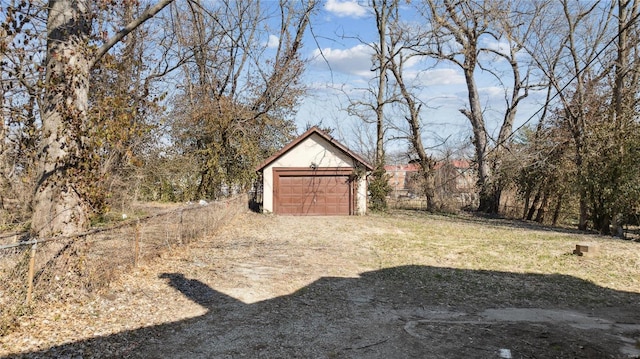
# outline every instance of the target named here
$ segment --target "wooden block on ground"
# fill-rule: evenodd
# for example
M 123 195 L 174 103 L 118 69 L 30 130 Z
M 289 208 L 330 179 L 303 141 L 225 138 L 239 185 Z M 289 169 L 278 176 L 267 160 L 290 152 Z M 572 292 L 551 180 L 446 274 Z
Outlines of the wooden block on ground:
M 575 245 L 577 246 L 573 252 L 573 254 L 580 256 L 593 256 L 597 254 L 599 252 L 599 248 L 598 244 L 592 243 L 580 243 Z

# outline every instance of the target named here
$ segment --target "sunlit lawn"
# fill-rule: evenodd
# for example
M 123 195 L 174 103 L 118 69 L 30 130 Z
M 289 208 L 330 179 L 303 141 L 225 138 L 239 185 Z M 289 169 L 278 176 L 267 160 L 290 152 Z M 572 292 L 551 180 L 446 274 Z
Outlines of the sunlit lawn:
M 470 216 L 441 216 L 411 211 L 400 211 L 387 215 L 381 215 L 379 219 L 396 228 L 393 235 L 385 234 L 376 237 L 374 241 L 382 267 L 416 264 L 436 267 L 529 274 L 556 274 L 572 276 L 610 289 L 640 293 L 640 243 L 626 240 L 559 230 L 530 224 L 524 222 L 477 218 Z M 577 243 L 596 243 L 599 247 L 598 255 L 581 257 L 571 254 Z

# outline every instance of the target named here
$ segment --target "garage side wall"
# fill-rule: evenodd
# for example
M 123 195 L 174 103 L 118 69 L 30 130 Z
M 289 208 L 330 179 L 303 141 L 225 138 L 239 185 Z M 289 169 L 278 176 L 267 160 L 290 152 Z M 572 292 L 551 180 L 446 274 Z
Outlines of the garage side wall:
M 368 182 L 365 175 L 359 180 L 357 189 L 356 200 L 356 210 L 358 215 L 362 215 L 366 214 L 367 208 L 367 201 L 368 187 L 367 189 Z
M 318 167 L 353 167 L 353 159 L 335 147 L 322 137 L 316 134 L 313 134 L 307 138 L 277 159 L 263 170 L 263 211 L 267 213 L 274 212 L 273 189 L 274 191 L 273 174 L 273 167 L 286 167 L 311 168 L 313 164 Z M 358 189 L 358 204 L 357 208 L 359 213 L 363 213 L 361 208 L 360 193 L 363 186 L 359 184 Z M 364 209 L 366 212 L 366 183 L 364 186 Z

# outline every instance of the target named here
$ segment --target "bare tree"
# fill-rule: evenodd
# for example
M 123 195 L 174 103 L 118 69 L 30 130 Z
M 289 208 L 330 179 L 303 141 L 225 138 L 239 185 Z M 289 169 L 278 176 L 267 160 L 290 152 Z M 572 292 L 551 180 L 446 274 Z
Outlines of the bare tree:
M 389 193 L 391 189 L 389 184 L 387 174 L 384 168 L 386 163 L 385 156 L 385 106 L 391 101 L 393 101 L 393 94 L 389 94 L 389 90 L 387 85 L 388 57 L 387 48 L 388 26 L 392 14 L 397 8 L 398 4 L 398 0 L 372 0 L 372 6 L 375 17 L 378 41 L 370 46 L 374 51 L 373 60 L 373 68 L 376 72 L 377 83 L 375 87 L 376 96 L 373 108 L 375 113 L 376 135 L 376 147 L 375 166 L 370 183 L 371 200 L 371 207 L 374 209 L 383 210 L 387 208 L 386 197 Z
M 463 72 L 467 89 L 469 107 L 459 110 L 470 122 L 473 132 L 472 140 L 475 150 L 475 158 L 478 170 L 478 185 L 480 193 L 479 211 L 498 213 L 503 184 L 499 177 L 501 157 L 512 133 L 514 121 L 519 103 L 529 94 L 528 72 L 523 73 L 522 64 L 517 57 L 521 47 L 521 37 L 528 34 L 527 28 L 511 9 L 526 8 L 526 4 L 512 4 L 508 2 L 491 0 L 473 1 L 425 0 L 421 12 L 426 21 L 430 24 L 433 42 L 423 50 L 423 54 L 442 61 L 447 61 L 459 67 Z M 485 116 L 476 75 L 478 69 L 493 74 L 505 90 L 505 109 L 498 137 L 492 141 L 486 125 Z M 491 54 L 506 61 L 509 65 L 512 82 L 508 84 L 502 83 L 502 74 L 488 66 L 493 61 L 482 62 L 482 55 Z M 508 49 L 498 49 L 482 45 L 482 37 L 507 44 Z
M 427 210 L 431 211 L 435 209 L 435 187 L 434 170 L 436 162 L 432 155 L 428 154 L 424 146 L 422 138 L 424 134 L 423 130 L 421 114 L 423 103 L 405 79 L 405 64 L 415 57 L 422 57 L 421 50 L 429 40 L 429 34 L 417 34 L 415 29 L 408 29 L 403 27 L 397 14 L 397 7 L 392 10 L 396 12 L 391 25 L 388 55 L 388 67 L 399 90 L 400 94 L 397 104 L 402 107 L 401 111 L 409 128 L 408 138 L 412 151 L 416 156 L 421 169 L 422 188 L 427 200 Z
M 182 92 L 173 99 L 172 134 L 180 156 L 185 156 L 186 162 L 198 163 L 199 173 L 189 192 L 191 196 L 219 197 L 228 187 L 245 188 L 250 185 L 255 175 L 255 166 L 282 145 L 290 140 L 295 128 L 292 119 L 297 102 L 305 90 L 299 79 L 305 68 L 305 60 L 301 57 L 302 39 L 317 3 L 312 0 L 300 2 L 282 1 L 265 5 L 258 1 L 225 1 L 215 3 L 194 3 L 185 8 L 174 7 L 178 47 L 190 49 L 189 60 L 180 66 L 183 73 Z
M 576 7 L 567 1 L 562 1 L 562 8 L 567 27 L 566 46 L 570 63 L 565 69 L 573 80 L 572 91 L 563 91 L 565 87 L 557 88 L 562 83 L 554 73 L 552 82 L 558 91 L 559 97 L 563 104 L 564 114 L 573 138 L 575 147 L 575 160 L 577 168 L 577 177 L 580 182 L 584 177 L 584 166 L 586 146 L 585 137 L 590 109 L 589 102 L 590 93 L 595 90 L 596 79 L 604 74 L 595 72 L 596 68 L 584 66 L 595 61 L 599 48 L 592 43 L 585 47 L 587 41 L 593 41 L 601 45 L 609 31 L 611 12 L 605 14 L 606 18 L 597 24 L 595 18 L 589 15 L 596 13 L 597 4 L 584 7 Z M 587 192 L 586 187 L 580 185 L 580 212 L 579 229 L 586 229 L 588 213 Z M 560 76 L 566 76 L 566 73 Z
M 387 61 L 387 48 L 388 24 L 391 12 L 397 8 L 398 4 L 398 0 L 372 0 L 372 5 L 375 15 L 376 24 L 378 39 L 378 45 L 372 46 L 375 51 L 374 58 L 374 68 L 377 73 L 377 90 L 375 107 L 376 121 L 376 167 L 384 166 L 384 157 L 385 152 L 384 145 L 384 107 L 387 102 L 386 96 L 387 88 L 387 70 L 388 66 Z
M 392 191 L 388 181 L 388 177 L 384 167 L 386 163 L 385 154 L 385 138 L 388 125 L 386 107 L 395 101 L 395 95 L 389 86 L 388 75 L 388 49 L 387 42 L 389 35 L 389 24 L 392 14 L 398 6 L 398 0 L 372 0 L 370 4 L 376 24 L 376 41 L 370 42 L 359 38 L 360 42 L 371 50 L 371 71 L 376 74 L 371 80 L 368 88 L 358 89 L 359 98 L 349 97 L 348 113 L 360 119 L 365 123 L 375 125 L 375 152 L 372 159 L 375 164 L 369 186 L 371 194 L 370 199 L 370 207 L 375 210 L 383 210 L 387 209 L 386 197 Z

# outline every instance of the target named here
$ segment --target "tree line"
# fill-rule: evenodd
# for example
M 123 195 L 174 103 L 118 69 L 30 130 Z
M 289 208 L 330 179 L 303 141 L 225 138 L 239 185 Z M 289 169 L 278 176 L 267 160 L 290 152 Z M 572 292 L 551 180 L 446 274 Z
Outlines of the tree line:
M 592 228 L 604 234 L 620 233 L 623 224 L 635 221 L 640 197 L 638 149 L 639 139 L 638 125 L 639 53 L 638 0 L 607 1 L 538 0 L 528 1 L 471 0 L 467 1 L 431 0 L 405 2 L 398 0 L 373 0 L 371 4 L 381 40 L 372 45 L 375 53 L 373 60 L 377 75 L 370 87 L 372 91 L 383 91 L 375 102 L 377 112 L 387 112 L 387 116 L 376 115 L 378 139 L 383 139 L 386 131 L 401 132 L 409 145 L 409 156 L 420 165 L 427 208 L 437 208 L 434 192 L 435 156 L 423 143 L 428 131 L 429 104 L 421 97 L 422 86 L 414 71 L 406 71 L 407 64 L 423 63 L 421 70 L 426 71 L 434 64 L 446 64 L 455 68 L 465 79 L 467 102 L 459 111 L 468 121 L 472 131 L 470 139 L 477 176 L 479 211 L 496 214 L 500 212 L 503 191 L 516 191 L 521 204 L 523 218 L 542 222 L 546 219 L 556 224 L 561 209 L 576 210 L 575 222 L 580 229 Z M 480 88 L 481 77 L 493 77 L 492 84 L 500 89 L 503 99 L 501 105 L 496 105 Z M 524 102 L 533 96 L 538 98 L 538 111 L 516 128 L 515 124 Z M 352 100 L 350 107 L 366 118 L 361 102 Z M 487 125 L 488 121 L 499 123 L 495 132 Z M 378 145 L 377 157 L 384 156 L 384 148 Z
M 91 219 L 121 202 L 137 199 L 177 201 L 218 197 L 230 191 L 245 191 L 253 185 L 255 166 L 295 136 L 294 116 L 306 90 L 303 75 L 308 62 L 302 51 L 314 20 L 322 4 L 313 0 L 288 1 L 222 0 L 95 1 L 81 0 L 28 1 L 8 0 L 0 1 L 0 111 L 0 212 L 3 226 L 28 221 L 31 232 L 42 236 L 72 234 L 90 225 Z M 366 43 L 373 51 L 371 68 L 376 75 L 365 98 L 352 101 L 348 111 L 361 117 L 375 133 L 372 203 L 383 206 L 386 193 L 384 167 L 389 132 L 401 133 L 420 169 L 429 209 L 436 209 L 433 152 L 425 145 L 430 107 L 420 95 L 423 86 L 414 72 L 416 62 L 424 72 L 441 63 L 451 66 L 464 76 L 467 104 L 459 110 L 471 127 L 472 157 L 477 174 L 480 212 L 499 213 L 504 191 L 515 191 L 521 201 L 523 218 L 555 221 L 561 209 L 576 209 L 576 226 L 611 234 L 634 219 L 640 198 L 640 176 L 638 116 L 638 1 L 507 0 L 369 0 L 368 6 L 377 31 L 376 41 Z M 502 94 L 502 104 L 495 105 L 480 89 L 480 76 L 490 76 Z M 538 98 L 539 110 L 521 126 L 515 127 L 525 99 Z M 492 131 L 487 122 L 498 122 L 497 131 Z

